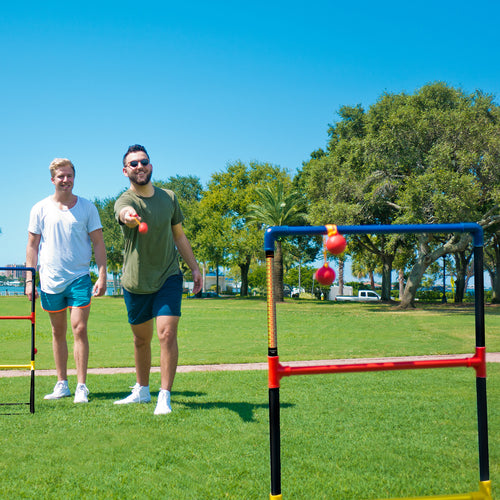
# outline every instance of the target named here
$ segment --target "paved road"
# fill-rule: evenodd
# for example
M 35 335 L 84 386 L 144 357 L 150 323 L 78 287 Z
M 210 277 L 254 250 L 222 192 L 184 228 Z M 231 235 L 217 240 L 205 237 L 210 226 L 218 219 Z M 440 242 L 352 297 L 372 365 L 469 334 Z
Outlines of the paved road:
M 343 365 L 348 364 L 379 362 L 407 361 L 430 360 L 436 360 L 452 358 L 466 358 L 472 356 L 469 354 L 462 355 L 411 356 L 405 357 L 373 358 L 336 359 L 324 360 L 300 361 L 282 361 L 283 364 L 291 366 Z M 178 366 L 177 373 L 219 371 L 267 370 L 268 366 L 267 362 L 261 363 L 225 364 L 193 365 Z M 135 367 L 116 368 L 89 368 L 88 374 L 106 374 L 135 373 Z M 29 376 L 29 371 L 21 370 L 0 370 L 0 377 L 8 377 Z M 500 363 L 500 352 L 494 353 L 487 353 L 486 358 L 488 363 Z M 36 376 L 56 376 L 55 370 L 36 370 Z M 76 370 L 70 368 L 67 375 L 76 375 Z M 159 367 L 153 367 L 151 372 L 159 372 Z

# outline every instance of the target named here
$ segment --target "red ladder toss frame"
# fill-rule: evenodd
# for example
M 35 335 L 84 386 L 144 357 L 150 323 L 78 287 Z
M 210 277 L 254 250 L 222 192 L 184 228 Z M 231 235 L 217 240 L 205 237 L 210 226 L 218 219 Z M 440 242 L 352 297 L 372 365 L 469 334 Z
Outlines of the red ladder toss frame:
M 33 293 L 31 301 L 31 313 L 28 315 L 0 316 L 0 320 L 29 320 L 31 323 L 31 357 L 30 364 L 24 365 L 6 365 L 0 364 L 0 369 L 30 369 L 30 399 L 29 403 L 5 403 L 1 405 L 14 405 L 29 404 L 31 413 L 35 413 L 35 355 L 36 351 L 35 346 L 35 326 L 36 322 L 35 301 L 35 293 Z M 36 271 L 34 268 L 26 267 L 0 267 L 0 271 L 22 271 L 31 273 L 33 291 L 35 291 L 36 285 Z

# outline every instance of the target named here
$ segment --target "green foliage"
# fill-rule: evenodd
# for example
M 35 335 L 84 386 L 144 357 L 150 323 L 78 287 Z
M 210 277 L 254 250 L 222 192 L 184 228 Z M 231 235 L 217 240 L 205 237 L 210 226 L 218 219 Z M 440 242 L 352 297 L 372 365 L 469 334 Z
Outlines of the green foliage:
M 156 180 L 152 183 L 156 186 L 164 189 L 168 189 L 174 192 L 179 202 L 182 211 L 185 218 L 183 224 L 183 228 L 189 240 L 192 240 L 197 231 L 199 222 L 199 205 L 203 191 L 203 187 L 199 178 L 195 176 L 186 176 L 176 175 L 167 179 L 167 181 Z
M 307 291 L 311 291 L 313 282 L 313 277 L 318 267 L 314 267 L 311 265 L 304 265 L 300 267 L 300 286 Z M 288 269 L 285 274 L 284 279 L 285 282 L 293 287 L 299 287 L 299 266 L 295 266 L 295 267 Z
M 254 265 L 251 269 L 248 276 L 248 283 L 251 288 L 257 288 L 263 291 L 266 290 L 266 286 L 267 273 L 265 265 Z
M 103 228 L 103 236 L 107 254 L 107 265 L 108 271 L 116 275 L 120 273 L 123 263 L 123 250 L 124 244 L 122 231 L 115 217 L 114 210 L 114 204 L 119 195 L 115 198 L 95 199 L 94 202 L 98 210 Z
M 201 198 L 203 187 L 199 178 L 195 176 L 186 176 L 176 175 L 168 178 L 167 181 L 156 180 L 152 183 L 158 187 L 174 191 L 184 209 L 188 209 L 188 203 L 201 200 Z
M 257 225 L 248 223 L 248 207 L 255 200 L 257 188 L 270 184 L 274 185 L 281 182 L 291 184 L 289 176 L 282 168 L 273 165 L 252 162 L 248 166 L 241 162 L 237 162 L 227 166 L 225 171 L 213 174 L 203 195 L 200 205 L 198 230 L 194 237 L 194 245 L 202 260 L 215 265 L 229 264 L 239 266 L 241 278 L 241 295 L 247 295 L 248 275 L 251 261 L 262 254 L 262 235 Z
M 299 193 L 295 191 L 285 191 L 285 185 L 281 182 L 277 182 L 275 186 L 268 186 L 257 188 L 255 193 L 258 201 L 249 206 L 247 219 L 250 221 L 254 221 L 266 227 L 275 226 L 297 225 L 304 222 L 305 216 L 304 207 L 305 205 L 303 196 Z

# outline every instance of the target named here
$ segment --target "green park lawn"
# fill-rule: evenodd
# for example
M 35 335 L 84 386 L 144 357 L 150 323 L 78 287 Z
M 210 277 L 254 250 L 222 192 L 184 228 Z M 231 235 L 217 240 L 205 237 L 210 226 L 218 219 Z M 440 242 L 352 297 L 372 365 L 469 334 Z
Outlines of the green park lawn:
M 112 402 L 126 394 L 135 381 L 134 374 L 89 375 L 90 404 L 76 406 L 70 397 L 60 401 L 45 401 L 42 396 L 52 389 L 55 377 L 36 376 L 36 412 L 30 415 L 27 406 L 0 406 L 0 419 L 0 498 L 172 498 L 179 499 L 222 498 L 269 499 L 270 488 L 267 371 L 178 373 L 172 396 L 173 413 L 166 416 L 153 416 L 160 374 L 151 374 L 152 405 L 113 406 Z M 479 490 L 474 369 L 457 368 L 393 372 L 303 376 L 281 380 L 282 493 L 284 499 L 318 498 L 352 500 L 461 493 Z M 341 304 L 317 301 L 289 301 L 277 305 L 278 344 L 280 361 L 474 352 L 474 308 L 449 305 L 421 306 L 405 313 L 392 306 L 376 304 Z M 179 337 L 181 365 L 227 363 L 265 362 L 267 358 L 267 320 L 264 300 L 209 299 L 184 301 Z M 131 337 L 122 298 L 105 297 L 93 300 L 90 324 L 91 367 L 133 366 Z M 500 472 L 500 365 L 488 363 L 490 469 L 494 495 Z M 29 322 L 24 320 L 0 320 L 0 364 L 26 363 L 29 359 Z M 37 369 L 53 368 L 50 332 L 47 314 L 37 309 Z M 28 377 L 0 378 L 0 403 L 29 400 Z M 500 309 L 487 305 L 485 318 L 487 351 L 500 351 Z M 0 315 L 23 314 L 28 310 L 25 297 L 0 297 Z M 158 364 L 158 345 L 154 341 L 153 364 Z M 70 375 L 70 387 L 74 389 L 75 377 Z

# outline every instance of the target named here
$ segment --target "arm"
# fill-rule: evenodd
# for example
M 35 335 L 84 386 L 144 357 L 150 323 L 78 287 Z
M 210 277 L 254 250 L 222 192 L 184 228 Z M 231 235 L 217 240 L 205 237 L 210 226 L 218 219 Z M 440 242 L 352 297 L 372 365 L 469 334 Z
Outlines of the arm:
M 28 235 L 28 242 L 26 250 L 26 267 L 32 267 L 36 269 L 38 261 L 39 243 L 40 245 L 41 236 L 40 234 L 36 234 L 29 232 Z M 33 282 L 27 281 L 26 284 L 26 290 L 25 292 L 31 302 L 32 299 L 33 289 Z M 38 293 L 35 287 L 35 290 L 34 288 L 35 298 L 38 297 Z
M 182 228 L 182 223 L 180 223 L 172 226 L 173 237 L 175 244 L 180 254 L 192 272 L 194 284 L 193 290 L 193 294 L 196 294 L 202 290 L 202 277 L 196 260 L 193 253 L 192 248 Z
M 99 276 L 97 281 L 94 286 L 93 292 L 94 296 L 101 296 L 105 294 L 107 286 L 106 254 L 106 250 L 103 238 L 102 229 L 98 229 L 89 233 L 94 249 L 94 252 L 96 263 L 98 267 Z

